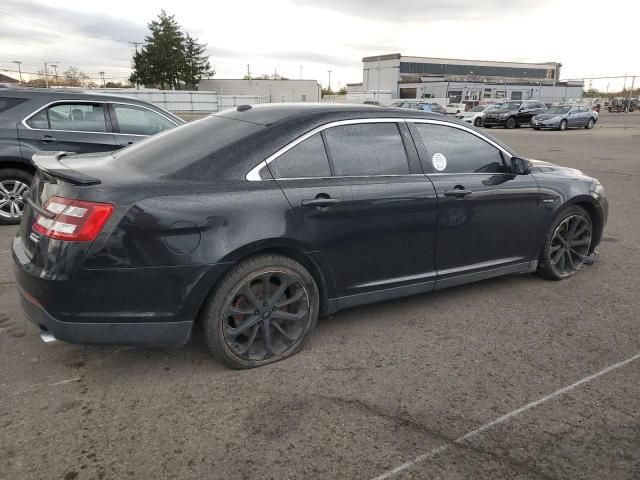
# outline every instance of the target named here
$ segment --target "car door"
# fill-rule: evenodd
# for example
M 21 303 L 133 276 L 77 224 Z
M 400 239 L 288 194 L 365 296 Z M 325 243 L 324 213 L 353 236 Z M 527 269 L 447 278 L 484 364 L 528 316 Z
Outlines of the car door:
M 537 234 L 539 192 L 537 182 L 532 175 L 516 175 L 511 173 L 505 161 L 506 151 L 490 139 L 467 128 L 442 122 L 426 121 L 416 121 L 410 125 L 419 150 L 424 169 L 434 185 L 438 200 L 438 227 L 436 247 L 436 267 L 438 274 L 437 288 L 466 282 L 496 274 L 526 271 L 539 252 Z
M 113 126 L 116 144 L 120 147 L 124 147 L 147 137 L 175 127 L 177 124 L 172 120 L 149 108 L 139 105 L 113 102 L 109 104 L 109 112 Z
M 34 151 L 68 151 L 78 153 L 86 153 L 116 150 L 115 140 L 104 104 L 100 102 L 80 101 L 61 101 L 50 105 L 33 113 L 18 124 L 18 134 L 23 152 L 29 159 Z
M 568 127 L 579 127 L 581 124 L 581 120 L 579 111 L 579 107 L 571 107 L 567 115 L 567 123 Z
M 373 120 L 341 122 L 324 127 L 271 162 L 272 173 L 281 186 L 295 214 L 312 242 L 331 265 L 342 307 L 370 301 L 372 295 L 383 295 L 375 298 L 388 298 L 412 292 L 431 290 L 435 282 L 434 254 L 436 226 L 436 198 L 433 186 L 421 171 L 415 147 L 403 122 Z M 323 166 L 317 169 L 312 163 Z M 300 165 L 291 169 L 290 164 Z

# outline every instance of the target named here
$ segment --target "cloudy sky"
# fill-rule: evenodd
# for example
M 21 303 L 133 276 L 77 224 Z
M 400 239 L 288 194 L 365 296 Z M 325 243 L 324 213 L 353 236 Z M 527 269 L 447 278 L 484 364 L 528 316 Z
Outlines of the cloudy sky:
M 61 6 L 32 0 L 3 0 L 0 4 L 0 69 L 15 69 L 14 60 L 20 60 L 24 71 L 42 70 L 43 61 L 58 62 L 58 72 L 73 64 L 96 79 L 102 70 L 108 79 L 123 80 L 128 76 L 133 47 L 127 41 L 142 41 L 147 33 L 146 25 L 162 8 L 174 15 L 183 28 L 207 44 L 218 78 L 242 78 L 249 63 L 252 75 L 277 73 L 292 78 L 314 78 L 326 86 L 330 69 L 333 88 L 362 80 L 361 58 L 365 56 L 399 52 L 405 55 L 512 61 L 563 62 L 562 78 L 566 79 L 612 75 L 640 74 L 640 2 L 636 0 L 406 0 L 379 0 L 248 0 L 225 2 L 180 2 L 122 1 L 66 0 Z M 621 83 L 613 80 L 593 81 L 597 88 L 621 88 Z

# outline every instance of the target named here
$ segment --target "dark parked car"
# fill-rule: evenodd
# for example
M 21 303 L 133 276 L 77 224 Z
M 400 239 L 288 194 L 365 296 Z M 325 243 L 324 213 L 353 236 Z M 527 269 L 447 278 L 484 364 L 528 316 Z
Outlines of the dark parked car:
M 590 129 L 594 126 L 598 119 L 598 113 L 586 106 L 553 106 L 544 113 L 534 116 L 531 122 L 531 126 L 536 130 L 543 128 L 549 128 L 563 131 L 569 128 L 583 128 Z
M 113 151 L 143 138 L 184 123 L 181 119 L 166 111 L 146 102 L 130 98 L 75 91 L 52 89 L 20 89 L 10 88 L 0 90 L 0 224 L 18 224 L 24 206 L 23 197 L 28 189 L 35 171 L 31 158 L 36 151 L 72 151 L 78 153 Z
M 535 272 L 553 280 L 572 276 L 600 242 L 608 211 L 602 184 L 576 170 L 521 158 L 497 139 L 449 118 L 406 109 L 383 109 L 370 105 L 294 105 L 240 106 L 154 136 L 128 148 L 108 154 L 76 155 L 52 153 L 35 156 L 38 173 L 28 197 L 24 216 L 12 248 L 22 307 L 29 319 L 41 329 L 43 338 L 83 344 L 102 343 L 130 344 L 145 343 L 184 344 L 196 323 L 202 328 L 207 345 L 217 358 L 235 368 L 248 368 L 283 359 L 301 350 L 319 318 L 343 308 L 449 287 L 501 275 Z
M 510 129 L 524 125 L 530 125 L 531 120 L 534 116 L 545 112 L 546 108 L 544 104 L 538 101 L 525 101 L 521 102 L 510 101 L 499 105 L 496 109 L 489 112 L 484 116 L 483 126 L 489 128 L 496 126 L 503 126 Z

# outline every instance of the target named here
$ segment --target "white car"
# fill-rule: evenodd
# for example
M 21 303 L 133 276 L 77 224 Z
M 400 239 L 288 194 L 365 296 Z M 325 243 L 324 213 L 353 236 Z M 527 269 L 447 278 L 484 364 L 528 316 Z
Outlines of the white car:
M 449 114 L 458 114 L 464 112 L 465 112 L 466 105 L 463 103 L 451 103 L 446 105 L 446 113 Z
M 496 107 L 496 105 L 479 105 L 466 112 L 463 111 L 455 115 L 455 117 L 465 122 L 470 123 L 477 127 L 483 126 L 482 125 L 485 113 L 489 110 Z

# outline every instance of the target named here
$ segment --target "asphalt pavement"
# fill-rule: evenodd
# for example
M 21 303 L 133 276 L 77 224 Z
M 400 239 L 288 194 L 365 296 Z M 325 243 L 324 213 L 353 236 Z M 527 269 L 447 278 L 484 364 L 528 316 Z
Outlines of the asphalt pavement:
M 540 132 L 529 128 L 489 130 L 526 156 L 578 168 L 602 180 L 610 202 L 610 215 L 596 265 L 583 267 L 574 277 L 558 283 L 532 275 L 504 277 L 414 297 L 350 309 L 321 320 L 308 346 L 299 355 L 280 363 L 248 371 L 231 371 L 211 360 L 200 337 L 180 349 L 44 345 L 19 311 L 9 249 L 16 228 L 0 226 L 0 477 L 10 479 L 167 479 L 171 478 L 278 479 L 282 478 L 363 479 L 383 478 L 496 479 L 640 479 L 640 172 L 640 113 L 604 115 L 592 131 Z

